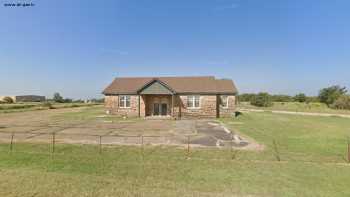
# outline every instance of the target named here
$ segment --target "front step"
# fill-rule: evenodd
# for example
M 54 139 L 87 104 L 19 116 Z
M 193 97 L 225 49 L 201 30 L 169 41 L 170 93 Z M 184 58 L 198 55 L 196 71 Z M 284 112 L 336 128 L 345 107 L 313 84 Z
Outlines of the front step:
M 150 120 L 168 120 L 173 119 L 173 117 L 169 115 L 165 116 L 146 116 L 145 119 Z

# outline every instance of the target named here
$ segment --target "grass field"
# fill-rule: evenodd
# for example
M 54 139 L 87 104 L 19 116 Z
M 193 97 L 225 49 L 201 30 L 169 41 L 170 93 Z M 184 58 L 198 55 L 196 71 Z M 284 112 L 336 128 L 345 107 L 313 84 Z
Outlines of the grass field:
M 265 145 L 265 149 L 261 151 L 232 151 L 228 149 L 192 149 L 187 159 L 186 149 L 161 146 L 146 146 L 142 151 L 141 147 L 125 146 L 105 146 L 99 155 L 99 146 L 87 145 L 67 145 L 61 144 L 56 146 L 54 155 L 50 155 L 50 146 L 46 144 L 15 144 L 12 154 L 9 150 L 9 144 L 0 144 L 0 196 L 175 196 L 350 196 L 350 166 L 346 161 L 347 139 L 350 133 L 350 119 L 335 117 L 312 117 L 249 112 L 235 119 L 220 119 L 232 129 Z M 63 118 L 86 117 L 82 112 L 74 112 L 70 114 L 65 114 Z M 281 162 L 276 161 L 276 150 L 272 142 L 275 139 Z M 87 113 L 93 114 L 95 110 L 91 110 Z M 234 154 L 236 158 L 232 159 Z
M 28 111 L 41 110 L 45 110 L 49 109 L 49 106 L 45 105 L 45 103 L 35 102 L 27 102 L 23 103 L 4 104 L 0 104 L 0 113 L 4 113 L 21 112 Z M 87 103 L 51 103 L 51 108 L 57 109 L 66 108 L 81 107 L 88 106 L 92 106 L 97 104 Z
M 309 103 L 289 102 L 274 102 L 272 107 L 257 107 L 252 105 L 251 106 L 249 102 L 240 102 L 238 106 L 239 108 L 248 109 L 260 109 L 268 111 L 274 110 L 281 111 L 303 112 L 305 112 L 324 113 L 339 114 L 350 114 L 350 110 L 338 110 L 329 108 L 326 104 L 320 103 Z

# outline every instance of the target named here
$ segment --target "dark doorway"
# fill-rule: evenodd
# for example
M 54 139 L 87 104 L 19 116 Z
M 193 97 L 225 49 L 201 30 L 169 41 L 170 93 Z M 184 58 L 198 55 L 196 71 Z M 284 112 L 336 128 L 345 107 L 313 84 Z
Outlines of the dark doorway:
M 154 103 L 153 114 L 155 116 L 160 116 L 158 115 L 166 116 L 168 114 L 167 111 L 168 110 L 167 105 L 166 103 Z
M 157 116 L 160 115 L 160 107 L 159 103 L 154 103 L 154 110 L 153 115 Z
M 161 103 L 161 115 L 165 115 L 163 116 L 167 115 L 167 104 L 163 103 L 162 105 Z

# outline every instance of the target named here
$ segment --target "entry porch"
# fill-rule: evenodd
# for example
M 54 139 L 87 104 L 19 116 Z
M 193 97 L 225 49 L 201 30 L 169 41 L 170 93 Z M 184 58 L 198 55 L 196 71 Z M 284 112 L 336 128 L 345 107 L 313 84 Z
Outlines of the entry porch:
M 149 117 L 147 118 L 156 117 L 172 117 L 174 116 L 175 96 L 173 95 L 141 95 L 144 105 L 144 114 L 140 114 L 140 116 Z
M 140 116 L 151 117 L 174 117 L 175 96 L 176 92 L 162 82 L 158 80 L 153 80 L 138 91 L 139 97 L 139 98 L 142 97 L 142 99 L 144 106 L 144 114 L 140 114 Z

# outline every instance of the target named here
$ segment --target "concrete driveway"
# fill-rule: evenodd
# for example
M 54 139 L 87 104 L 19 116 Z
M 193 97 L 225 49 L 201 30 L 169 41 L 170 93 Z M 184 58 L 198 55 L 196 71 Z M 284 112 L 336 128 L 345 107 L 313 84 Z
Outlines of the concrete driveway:
M 55 133 L 55 139 L 57 143 L 73 143 L 96 144 L 100 143 L 100 137 L 102 144 L 135 145 L 145 144 L 158 145 L 171 145 L 186 146 L 189 142 L 192 147 L 223 147 L 232 146 L 241 148 L 249 145 L 249 142 L 243 139 L 233 131 L 231 131 L 214 119 L 202 120 L 152 120 L 132 119 L 113 121 L 107 121 L 100 115 L 88 120 L 72 119 L 63 119 L 51 118 L 60 113 L 65 113 L 68 109 L 63 110 L 27 112 L 12 114 L 3 114 L 0 120 L 0 141 L 10 142 L 11 138 L 11 134 L 14 133 L 14 142 L 40 142 L 51 143 L 53 133 Z M 78 111 L 80 109 L 73 109 Z M 28 118 L 29 116 L 34 118 Z
M 241 138 L 237 134 L 230 130 L 218 121 L 212 120 L 180 120 L 176 122 L 176 134 L 184 134 L 183 130 L 188 130 L 192 129 L 192 132 L 184 135 L 190 136 L 190 144 L 195 145 L 206 147 L 223 147 L 227 146 L 242 147 L 247 146 L 249 143 Z M 187 141 L 182 143 L 188 143 Z

